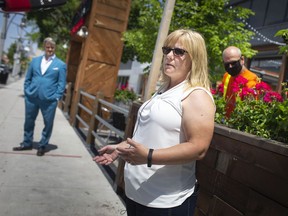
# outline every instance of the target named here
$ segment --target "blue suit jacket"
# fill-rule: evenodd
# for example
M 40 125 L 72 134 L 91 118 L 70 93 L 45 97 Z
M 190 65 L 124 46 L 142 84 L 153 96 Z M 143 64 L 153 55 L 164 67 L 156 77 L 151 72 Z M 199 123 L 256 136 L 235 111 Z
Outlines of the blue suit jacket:
M 24 90 L 25 96 L 32 99 L 35 98 L 45 101 L 52 101 L 59 100 L 62 96 L 65 89 L 66 83 L 66 75 L 67 67 L 65 63 L 56 57 L 52 61 L 52 62 L 44 74 L 42 76 L 41 69 L 41 61 L 43 56 L 39 56 L 32 59 L 29 65 L 25 79 L 24 86 Z

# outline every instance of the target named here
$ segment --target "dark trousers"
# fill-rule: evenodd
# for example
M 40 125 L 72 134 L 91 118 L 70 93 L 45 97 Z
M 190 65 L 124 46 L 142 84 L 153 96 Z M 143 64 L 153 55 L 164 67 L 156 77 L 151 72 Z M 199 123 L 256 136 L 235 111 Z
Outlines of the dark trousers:
M 189 197 L 179 206 L 171 208 L 155 208 L 144 206 L 135 202 L 128 198 L 127 199 L 126 203 L 127 215 L 130 216 L 193 216 L 196 206 L 197 197 L 198 191 L 198 187 L 195 192 Z
M 25 98 L 25 113 L 24 134 L 24 138 L 23 145 L 26 146 L 32 146 L 33 142 L 33 138 L 35 125 L 35 121 L 38 115 L 39 111 L 40 110 L 42 114 L 44 122 L 44 128 L 42 131 L 42 136 L 40 141 L 38 147 L 45 147 L 48 143 L 52 133 L 54 119 L 57 106 L 57 102 L 56 100 L 51 102 L 44 102 L 40 100 L 36 99 L 29 100 L 26 96 Z

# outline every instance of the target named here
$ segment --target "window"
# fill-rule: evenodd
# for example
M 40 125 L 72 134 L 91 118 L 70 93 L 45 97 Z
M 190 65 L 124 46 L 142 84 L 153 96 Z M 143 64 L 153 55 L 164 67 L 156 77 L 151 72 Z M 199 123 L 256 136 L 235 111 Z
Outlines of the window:
M 254 67 L 255 69 L 262 70 L 276 74 L 279 74 L 281 65 L 282 64 L 281 59 L 259 59 L 257 60 L 253 60 L 251 63 L 251 67 Z
M 117 88 L 122 89 L 122 88 L 126 88 L 128 86 L 129 76 L 118 76 L 117 83 Z
M 280 70 L 282 63 L 282 59 L 280 58 L 275 58 L 277 57 L 273 58 L 261 59 L 254 58 L 256 59 L 252 59 L 251 64 L 250 70 L 258 75 L 263 81 L 267 83 L 274 89 L 277 87 Z

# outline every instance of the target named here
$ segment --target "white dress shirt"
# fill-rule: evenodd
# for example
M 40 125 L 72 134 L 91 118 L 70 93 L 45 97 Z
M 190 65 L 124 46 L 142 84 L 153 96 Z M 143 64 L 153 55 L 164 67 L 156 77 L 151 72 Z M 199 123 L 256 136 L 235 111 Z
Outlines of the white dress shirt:
M 55 53 L 54 55 L 50 57 L 46 60 L 45 55 L 43 55 L 41 63 L 41 71 L 42 75 L 44 75 L 48 68 L 51 64 L 54 58 L 55 58 Z

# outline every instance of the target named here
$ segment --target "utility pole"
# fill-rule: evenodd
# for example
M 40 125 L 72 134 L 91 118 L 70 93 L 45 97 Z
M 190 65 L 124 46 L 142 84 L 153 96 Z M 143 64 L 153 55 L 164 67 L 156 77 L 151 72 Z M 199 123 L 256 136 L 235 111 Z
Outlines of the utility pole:
M 150 71 L 147 84 L 144 97 L 144 101 L 148 100 L 156 89 L 156 85 L 159 77 L 162 60 L 163 56 L 162 51 L 162 46 L 164 41 L 168 34 L 172 16 L 174 8 L 175 2 L 177 0 L 167 0 L 165 3 L 164 11 L 162 17 L 155 47 L 152 60 L 151 71 Z
M 25 16 L 23 16 L 21 22 L 19 26 L 20 26 L 19 40 L 18 38 L 17 43 L 16 52 L 14 54 L 13 59 L 14 57 L 14 61 L 12 73 L 12 77 L 18 75 L 21 69 L 21 63 L 22 41 L 23 43 L 22 36 L 22 32 L 24 27 L 26 27 L 26 20 Z
M 3 23 L 1 32 L 0 45 L 0 65 L 2 62 L 2 58 L 4 47 L 6 37 L 7 33 L 7 26 L 9 15 L 9 13 L 3 12 Z

